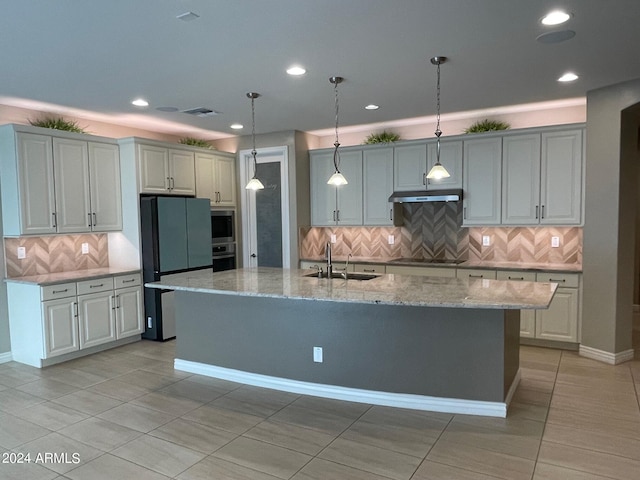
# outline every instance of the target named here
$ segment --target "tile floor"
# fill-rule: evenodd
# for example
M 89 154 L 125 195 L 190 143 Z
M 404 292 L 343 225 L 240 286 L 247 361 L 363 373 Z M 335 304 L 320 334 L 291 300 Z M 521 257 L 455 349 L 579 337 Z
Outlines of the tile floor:
M 640 479 L 640 318 L 636 318 L 637 330 L 633 330 L 637 360 L 614 367 L 583 358 L 572 352 L 532 347 L 521 348 L 522 381 L 506 419 L 421 412 L 322 399 L 269 390 L 173 371 L 174 344 L 144 341 L 41 370 L 11 362 L 0 365 L 0 461 L 13 458 L 10 454 L 31 454 L 31 464 L 0 463 L 0 480 L 70 479 L 75 480 L 125 479 L 148 480 L 171 478 L 183 480 L 216 479 L 292 479 L 296 480 L 341 479 L 377 480 L 384 479 L 458 479 L 462 480 L 517 479 Z M 44 453 L 67 455 L 46 460 Z

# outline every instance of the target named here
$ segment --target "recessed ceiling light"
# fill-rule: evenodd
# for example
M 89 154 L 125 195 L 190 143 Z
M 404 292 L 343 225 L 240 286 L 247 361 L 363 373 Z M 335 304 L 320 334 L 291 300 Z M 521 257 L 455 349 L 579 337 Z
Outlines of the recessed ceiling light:
M 298 65 L 293 65 L 286 70 L 286 73 L 293 76 L 298 76 L 302 75 L 306 73 L 306 69 Z
M 564 74 L 557 80 L 560 82 L 571 82 L 576 80 L 580 77 L 574 73 L 570 72 L 568 72 Z
M 549 13 L 541 19 L 541 24 L 549 26 L 558 25 L 564 23 L 570 19 L 571 15 L 563 11 L 557 10 Z
M 146 107 L 149 105 L 148 101 L 145 100 L 141 98 L 136 98 L 138 99 L 134 99 L 131 103 L 136 106 L 141 107 Z
M 235 124 L 230 125 L 230 129 L 231 128 L 235 130 L 243 129 L 243 125 L 238 123 L 233 123 Z
M 200 17 L 195 12 L 188 11 L 176 16 L 177 19 L 184 21 L 192 21 Z
M 370 105 L 366 105 L 364 108 L 368 110 L 376 110 L 380 108 L 378 105 L 372 104 L 368 104 Z

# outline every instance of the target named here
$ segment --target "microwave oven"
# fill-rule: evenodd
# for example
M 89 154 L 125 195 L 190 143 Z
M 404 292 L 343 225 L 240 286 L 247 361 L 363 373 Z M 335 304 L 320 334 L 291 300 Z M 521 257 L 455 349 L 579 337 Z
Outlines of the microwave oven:
M 211 230 L 212 244 L 229 243 L 235 242 L 235 212 L 232 210 L 211 210 Z

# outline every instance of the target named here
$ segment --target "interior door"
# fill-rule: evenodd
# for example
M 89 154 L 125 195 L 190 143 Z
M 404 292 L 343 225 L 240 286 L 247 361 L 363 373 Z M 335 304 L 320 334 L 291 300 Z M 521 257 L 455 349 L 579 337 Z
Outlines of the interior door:
M 257 191 L 245 190 L 242 203 L 243 211 L 243 261 L 245 267 L 266 267 L 289 268 L 290 261 L 289 248 L 289 223 L 288 218 L 289 212 L 287 162 L 287 147 L 259 150 L 257 157 L 257 176 L 266 188 Z M 253 160 L 249 151 L 241 152 L 244 156 L 242 180 L 244 186 L 253 175 Z

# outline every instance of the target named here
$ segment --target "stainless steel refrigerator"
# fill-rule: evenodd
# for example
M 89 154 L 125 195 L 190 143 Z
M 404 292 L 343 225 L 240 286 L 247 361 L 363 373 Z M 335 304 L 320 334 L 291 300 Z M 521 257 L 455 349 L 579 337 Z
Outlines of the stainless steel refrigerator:
M 144 282 L 160 281 L 164 275 L 208 268 L 212 270 L 212 261 L 210 215 L 210 200 L 187 197 L 165 196 L 140 196 L 142 256 Z M 175 337 L 175 320 L 172 291 L 144 288 L 145 319 L 146 329 L 142 336 L 144 338 L 162 341 Z

